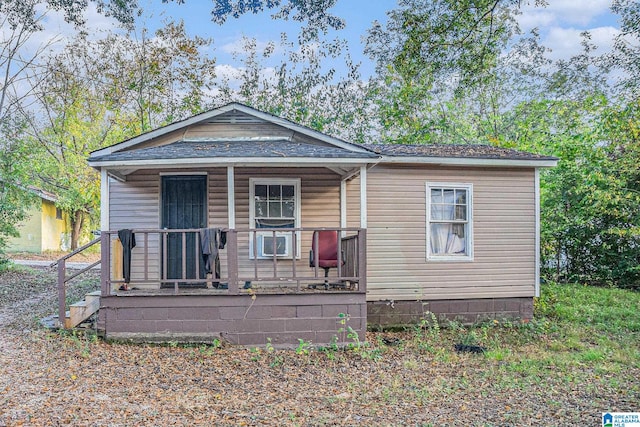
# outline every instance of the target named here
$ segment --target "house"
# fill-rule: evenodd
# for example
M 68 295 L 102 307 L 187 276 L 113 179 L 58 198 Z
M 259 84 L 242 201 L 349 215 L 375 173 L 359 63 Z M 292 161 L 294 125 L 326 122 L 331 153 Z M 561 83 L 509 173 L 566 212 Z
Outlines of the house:
M 367 324 L 387 325 L 417 321 L 429 311 L 439 316 L 473 321 L 487 317 L 532 318 L 533 297 L 538 294 L 539 236 L 539 169 L 556 165 L 555 158 L 488 146 L 454 145 L 441 146 L 365 145 L 352 144 L 241 104 L 232 103 L 92 153 L 88 163 L 101 172 L 102 283 L 98 327 L 107 338 L 129 339 L 205 341 L 220 338 L 240 345 L 295 345 L 301 339 L 317 344 L 349 340 L 347 331 L 363 337 Z M 334 267 L 324 270 L 316 248 L 320 231 L 331 232 L 336 244 Z M 214 246 L 202 240 L 214 238 Z
M 54 194 L 32 187 L 24 189 L 37 198 L 36 202 L 28 209 L 27 219 L 18 225 L 19 237 L 12 237 L 8 238 L 7 252 L 22 252 L 41 253 L 47 251 L 64 251 L 69 249 L 70 242 L 69 216 L 55 205 L 57 198 Z

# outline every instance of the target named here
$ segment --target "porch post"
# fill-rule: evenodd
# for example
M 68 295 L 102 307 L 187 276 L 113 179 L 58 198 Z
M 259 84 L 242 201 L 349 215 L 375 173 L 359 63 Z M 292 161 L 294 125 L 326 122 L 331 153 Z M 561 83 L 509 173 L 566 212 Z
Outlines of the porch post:
M 535 282 L 534 287 L 534 297 L 540 297 L 540 269 L 541 257 L 540 236 L 541 232 L 540 227 L 540 173 L 538 168 L 535 169 L 534 185 L 535 189 L 534 193 L 535 215 L 535 269 L 534 278 Z
M 229 280 L 228 285 L 228 294 L 238 294 L 238 262 L 237 239 L 237 231 L 234 229 L 230 229 L 227 234 L 227 268 Z
M 358 272 L 357 272 L 359 281 L 358 284 L 358 290 L 366 293 L 367 289 L 367 229 L 361 229 L 358 233 L 358 254 L 357 252 L 358 260 Z
M 367 227 L 367 169 L 366 165 L 360 167 L 360 227 L 366 229 Z
M 111 293 L 110 285 L 111 261 L 110 246 L 111 240 L 111 236 L 107 230 L 103 230 L 100 237 L 101 241 L 101 295 L 106 296 Z M 145 245 L 145 251 L 146 249 L 146 243 Z
M 235 187 L 234 166 L 227 166 L 227 185 L 228 207 L 228 229 L 236 229 L 235 218 Z
M 58 274 L 58 279 L 57 283 L 58 287 L 58 320 L 60 328 L 65 328 L 66 310 L 66 261 L 64 257 L 57 262 Z
M 340 182 L 340 227 L 344 229 L 347 227 L 347 195 L 346 193 L 347 189 L 346 180 L 342 179 Z M 347 232 L 343 230 L 341 233 L 341 237 L 345 237 Z
M 109 201 L 110 201 L 109 194 L 109 179 L 106 168 L 102 167 L 100 171 L 101 175 L 100 187 L 101 191 L 100 196 L 100 230 L 109 230 L 109 208 L 110 210 Z

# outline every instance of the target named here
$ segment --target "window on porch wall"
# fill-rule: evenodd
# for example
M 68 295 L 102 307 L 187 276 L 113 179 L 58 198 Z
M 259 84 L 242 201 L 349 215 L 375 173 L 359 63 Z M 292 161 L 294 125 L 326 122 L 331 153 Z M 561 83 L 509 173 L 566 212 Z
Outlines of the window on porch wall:
M 472 260 L 472 184 L 457 184 L 427 183 L 427 223 L 427 260 Z
M 300 227 L 300 179 L 282 179 L 272 178 L 266 179 L 250 178 L 250 228 L 260 229 L 296 228 Z M 258 258 L 271 258 L 273 254 L 273 232 L 257 232 Z M 276 245 L 275 252 L 278 257 L 291 258 L 293 245 L 291 239 L 293 235 L 289 232 L 276 233 Z M 253 238 L 251 237 L 250 257 L 253 257 Z M 298 257 L 300 249 L 300 236 L 297 235 Z

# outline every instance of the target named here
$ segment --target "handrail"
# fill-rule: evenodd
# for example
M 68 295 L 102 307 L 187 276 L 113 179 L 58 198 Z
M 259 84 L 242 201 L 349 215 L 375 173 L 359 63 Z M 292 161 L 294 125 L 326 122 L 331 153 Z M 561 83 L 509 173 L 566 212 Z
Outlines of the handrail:
M 61 328 L 65 328 L 66 306 L 66 283 L 81 274 L 100 264 L 102 259 L 99 260 L 86 267 L 80 271 L 75 273 L 69 277 L 66 277 L 66 260 L 96 244 L 96 243 L 101 242 L 102 237 L 97 238 L 50 264 L 50 268 L 58 265 L 58 321 Z
M 50 263 L 49 267 L 52 268 L 55 266 L 61 261 L 68 259 L 77 254 L 92 246 L 97 243 L 101 241 L 101 237 L 99 237 L 68 254 L 62 257 L 51 264 Z

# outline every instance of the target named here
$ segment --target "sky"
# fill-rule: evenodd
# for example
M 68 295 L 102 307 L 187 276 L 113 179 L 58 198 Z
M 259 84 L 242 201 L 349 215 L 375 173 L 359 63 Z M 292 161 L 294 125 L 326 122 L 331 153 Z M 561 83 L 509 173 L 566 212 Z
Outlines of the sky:
M 211 22 L 212 0 L 185 0 L 184 4 L 166 3 L 156 0 L 139 0 L 145 12 L 138 23 L 147 25 L 151 30 L 161 27 L 163 20 L 170 18 L 184 20 L 187 32 L 192 36 L 196 35 L 213 38 L 215 49 L 213 54 L 221 68 L 237 67 L 239 63 L 232 58 L 233 51 L 238 49 L 239 43 L 243 36 L 255 37 L 260 44 L 280 40 L 280 32 L 285 32 L 294 40 L 299 28 L 296 23 L 270 19 L 269 11 L 256 15 L 245 15 L 238 19 L 231 17 L 222 26 Z M 525 32 L 538 27 L 544 45 L 551 49 L 549 56 L 553 59 L 568 59 L 581 50 L 581 32 L 587 30 L 591 32 L 592 42 L 598 46 L 598 54 L 610 50 L 619 27 L 616 16 L 610 13 L 611 0 L 548 0 L 548 6 L 542 9 L 526 4 L 519 18 L 520 25 Z M 386 22 L 386 11 L 396 7 L 396 0 L 339 0 L 332 12 L 346 20 L 346 29 L 333 33 L 349 42 L 351 56 L 360 64 L 363 77 L 367 77 L 375 71 L 372 61 L 363 54 L 363 36 L 374 20 Z M 103 28 L 113 28 L 114 24 L 94 11 L 88 12 L 87 20 L 95 35 Z M 52 15 L 49 38 L 58 35 L 63 39 L 72 31 L 58 18 Z

